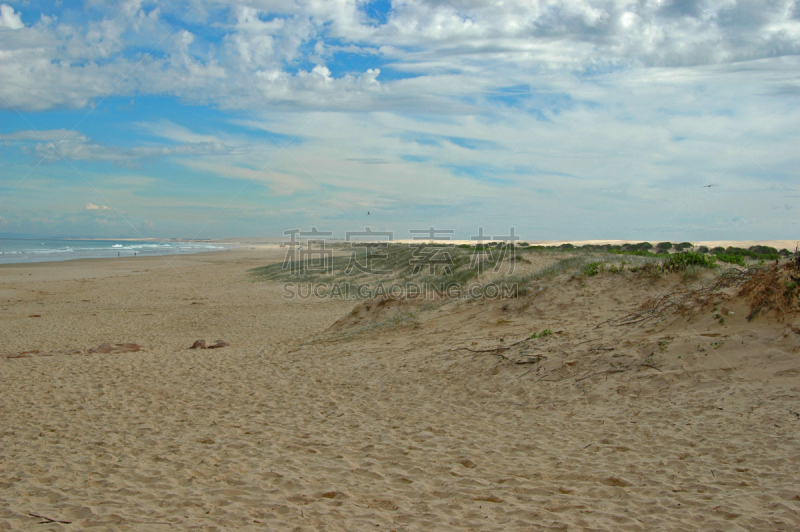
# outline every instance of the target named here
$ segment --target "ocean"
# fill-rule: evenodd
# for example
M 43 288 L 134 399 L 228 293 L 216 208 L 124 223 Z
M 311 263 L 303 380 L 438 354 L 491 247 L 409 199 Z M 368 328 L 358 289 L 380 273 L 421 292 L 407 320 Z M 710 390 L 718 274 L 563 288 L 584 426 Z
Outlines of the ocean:
M 145 256 L 185 254 L 226 249 L 225 245 L 199 242 L 106 240 L 50 239 L 12 239 L 0 238 L 0 264 L 11 264 L 56 261 L 89 258 L 103 258 Z

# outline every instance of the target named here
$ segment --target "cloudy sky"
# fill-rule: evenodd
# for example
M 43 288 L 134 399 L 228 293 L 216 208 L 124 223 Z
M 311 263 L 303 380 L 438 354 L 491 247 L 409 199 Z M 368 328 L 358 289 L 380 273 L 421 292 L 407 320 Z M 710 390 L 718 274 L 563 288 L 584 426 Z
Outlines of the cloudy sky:
M 800 137 L 800 0 L 636 0 L 497 0 L 414 0 L 84 1 L 0 0 L 0 235 L 217 238 L 235 236 L 280 236 L 286 229 L 316 227 L 342 237 L 345 230 L 394 230 L 397 238 L 408 238 L 409 229 L 437 227 L 467 238 L 482 226 L 488 235 L 504 235 L 512 226 L 526 240 L 607 238 L 677 240 L 796 238 L 800 235 Z

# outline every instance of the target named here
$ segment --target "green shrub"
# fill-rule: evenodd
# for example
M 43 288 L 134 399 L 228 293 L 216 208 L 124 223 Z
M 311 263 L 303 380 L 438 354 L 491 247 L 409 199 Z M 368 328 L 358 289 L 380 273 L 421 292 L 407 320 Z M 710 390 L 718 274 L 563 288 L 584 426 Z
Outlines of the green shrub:
M 775 248 L 767 246 L 757 245 L 749 248 L 748 251 L 755 253 L 759 255 L 778 255 L 779 251 Z
M 722 262 L 739 265 L 739 266 L 746 267 L 746 264 L 743 256 L 739 255 L 719 253 L 714 256 Z
M 584 267 L 583 273 L 588 276 L 594 276 L 598 274 L 602 268 L 602 263 L 598 262 L 591 262 Z
M 659 278 L 662 272 L 662 267 L 654 263 L 646 263 L 642 265 L 631 269 L 632 272 L 635 272 L 644 277 L 653 280 L 653 281 Z
M 715 247 L 709 251 L 716 255 L 721 261 L 745 266 L 745 258 L 757 260 L 776 260 L 780 258 L 781 254 L 777 249 L 767 246 L 756 245 L 746 249 L 732 246 L 725 249 L 721 247 Z
M 609 252 L 613 254 L 626 255 L 638 256 L 645 257 L 665 257 L 669 254 L 665 253 L 652 253 L 644 250 L 636 249 L 630 249 L 616 250 L 609 250 Z
M 704 254 L 695 252 L 679 252 L 668 257 L 661 267 L 665 271 L 681 272 L 686 270 L 687 266 L 698 266 L 708 268 L 716 268 L 716 263 L 714 257 L 710 257 Z

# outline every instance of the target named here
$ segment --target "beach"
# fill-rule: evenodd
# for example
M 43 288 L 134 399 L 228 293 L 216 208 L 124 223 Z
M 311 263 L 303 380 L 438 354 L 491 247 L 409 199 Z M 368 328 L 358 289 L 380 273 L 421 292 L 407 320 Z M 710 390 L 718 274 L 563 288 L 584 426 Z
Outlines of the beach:
M 558 275 L 536 278 L 525 293 L 514 299 L 428 301 L 315 298 L 287 300 L 281 283 L 253 280 L 249 270 L 283 260 L 287 251 L 274 243 L 222 252 L 0 266 L 0 530 L 184 530 L 791 530 L 800 528 L 800 358 L 800 320 L 793 314 L 756 316 L 736 284 L 698 295 L 697 288 L 717 274 L 703 273 L 692 284 L 672 274 L 647 279 L 639 272 Z M 559 263 L 559 255 L 529 255 L 531 271 Z M 189 349 L 199 339 L 229 344 L 216 349 Z

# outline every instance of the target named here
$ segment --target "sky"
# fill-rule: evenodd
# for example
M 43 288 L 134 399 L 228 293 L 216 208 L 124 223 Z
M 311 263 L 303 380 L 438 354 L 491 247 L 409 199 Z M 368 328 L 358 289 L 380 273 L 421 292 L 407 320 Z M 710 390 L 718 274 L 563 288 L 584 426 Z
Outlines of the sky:
M 365 229 L 394 231 L 395 239 L 409 238 L 410 229 L 454 230 L 457 238 L 514 232 L 524 240 L 629 239 L 655 241 L 791 239 L 800 237 L 800 137 L 800 0 L 742 1 L 499 0 L 494 2 L 422 0 L 72 1 L 0 0 L 0 237 L 191 238 L 274 237 L 292 229 L 331 231 L 336 238 Z

